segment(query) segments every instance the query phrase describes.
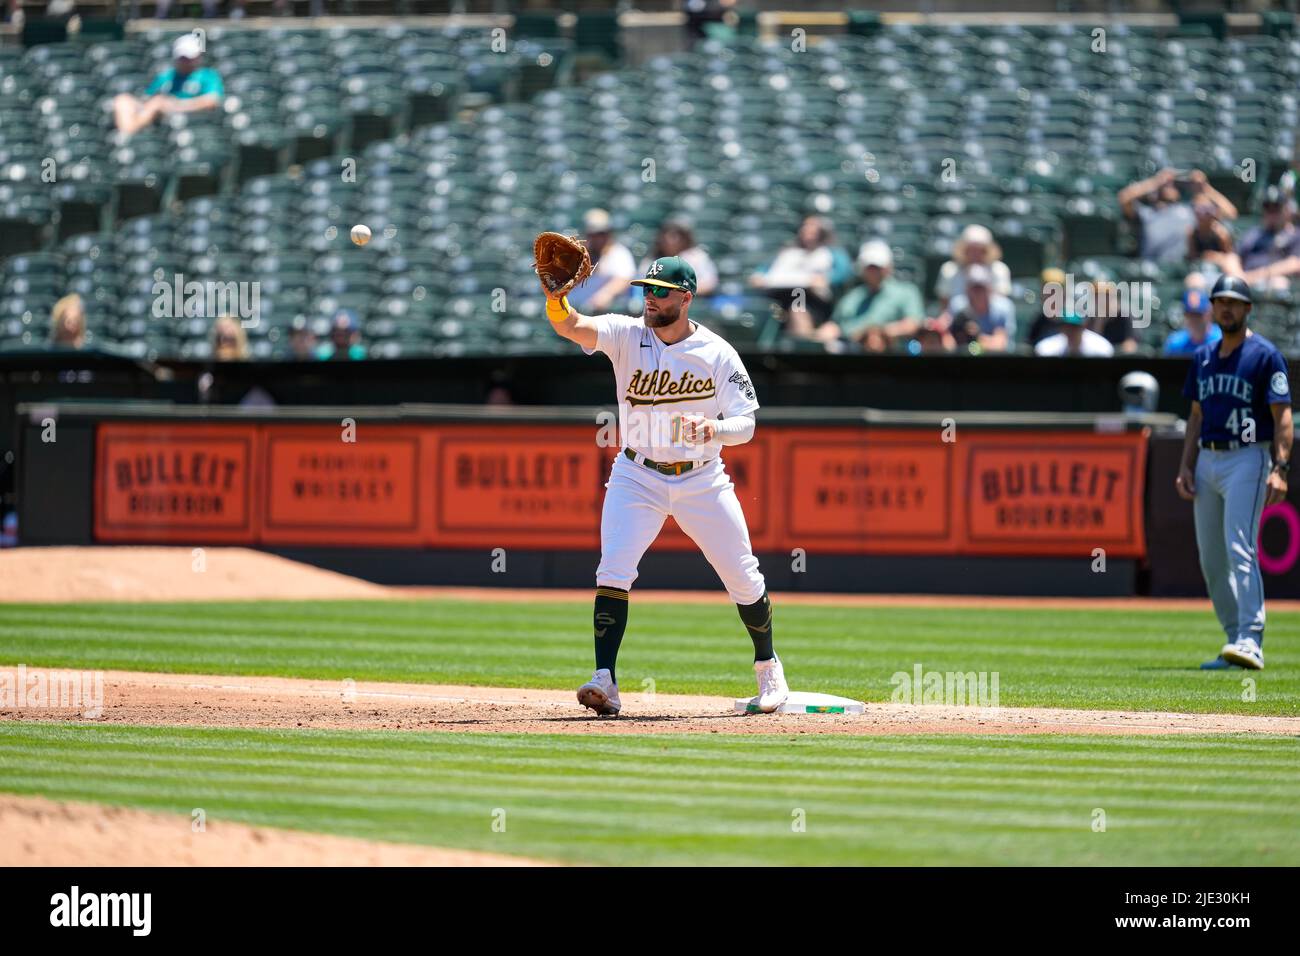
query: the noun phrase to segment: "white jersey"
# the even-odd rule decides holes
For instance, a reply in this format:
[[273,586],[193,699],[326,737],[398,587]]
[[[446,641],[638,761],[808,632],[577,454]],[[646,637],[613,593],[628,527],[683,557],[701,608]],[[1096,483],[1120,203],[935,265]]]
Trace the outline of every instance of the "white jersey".
[[[1114,355],[1114,346],[1101,335],[1088,329],[1084,329],[1080,344],[1080,351],[1076,354],[1085,357],[1109,357]],[[1055,357],[1068,355],[1069,340],[1064,333],[1057,333],[1041,340],[1035,347],[1035,353],[1040,356]]]
[[681,440],[680,415],[690,413],[716,420],[751,414],[759,407],[751,381],[737,352],[727,341],[697,322],[693,333],[675,344],[665,345],[639,317],[607,314],[593,317],[597,330],[597,346],[584,352],[601,351],[609,357],[614,368],[620,407],[620,433],[625,446],[653,461],[672,462],[718,458],[723,444],[717,438],[705,444],[688,444]]

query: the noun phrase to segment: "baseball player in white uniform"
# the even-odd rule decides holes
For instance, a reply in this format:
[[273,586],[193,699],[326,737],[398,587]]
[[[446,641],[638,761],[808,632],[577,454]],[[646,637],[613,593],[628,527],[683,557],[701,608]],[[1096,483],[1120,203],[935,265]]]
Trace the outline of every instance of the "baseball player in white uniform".
[[737,351],[718,335],[687,317],[696,287],[695,271],[676,256],[657,259],[635,284],[646,288],[643,317],[608,314],[590,317],[573,311],[564,297],[547,299],[547,313],[557,334],[581,346],[587,354],[602,351],[613,364],[620,407],[620,430],[624,446],[611,468],[601,519],[601,559],[597,570],[594,614],[596,673],[577,692],[579,702],[602,716],[616,716],[621,708],[616,679],[616,658],[627,623],[630,591],[642,558],[670,514],[702,551],[723,582],[754,644],[759,710],[772,713],[788,698],[788,688],[772,642],[772,610],[738,498],[720,456],[723,446],[743,444],[753,438],[758,400]]

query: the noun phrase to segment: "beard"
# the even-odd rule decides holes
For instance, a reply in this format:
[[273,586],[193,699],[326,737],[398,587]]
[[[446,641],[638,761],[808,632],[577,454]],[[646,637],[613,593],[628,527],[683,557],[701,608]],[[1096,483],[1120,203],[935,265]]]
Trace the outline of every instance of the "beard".
[[652,327],[663,327],[673,324],[681,315],[681,305],[674,306],[660,306],[657,312],[651,312],[648,308],[645,312],[645,319],[647,324]]
[[1245,319],[1226,318],[1216,321],[1222,332],[1228,334],[1234,334],[1242,330],[1245,324]]

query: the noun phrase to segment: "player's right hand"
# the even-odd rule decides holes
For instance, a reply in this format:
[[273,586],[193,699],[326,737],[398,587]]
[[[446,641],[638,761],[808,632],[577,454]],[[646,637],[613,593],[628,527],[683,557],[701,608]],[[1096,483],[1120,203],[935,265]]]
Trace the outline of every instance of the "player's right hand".
[[1178,475],[1175,482],[1177,491],[1180,496],[1187,500],[1193,500],[1196,493],[1194,475],[1192,469],[1184,465],[1180,467]]

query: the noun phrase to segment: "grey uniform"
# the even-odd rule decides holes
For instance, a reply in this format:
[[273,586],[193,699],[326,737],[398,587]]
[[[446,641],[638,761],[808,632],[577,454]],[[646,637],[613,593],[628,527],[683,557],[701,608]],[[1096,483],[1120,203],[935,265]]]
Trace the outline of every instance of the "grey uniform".
[[1227,357],[1219,357],[1220,342],[1204,343],[1194,354],[1184,389],[1185,398],[1199,402],[1202,410],[1201,445],[1195,472],[1195,527],[1202,571],[1213,606],[1230,644],[1245,639],[1262,643],[1265,621],[1263,585],[1257,554],[1257,543],[1271,460],[1273,429],[1272,405],[1291,403],[1286,362],[1275,346],[1262,336],[1251,334]]

